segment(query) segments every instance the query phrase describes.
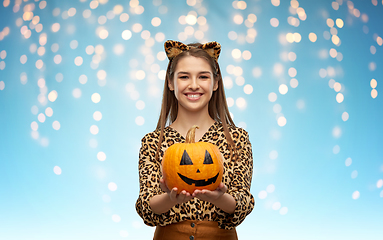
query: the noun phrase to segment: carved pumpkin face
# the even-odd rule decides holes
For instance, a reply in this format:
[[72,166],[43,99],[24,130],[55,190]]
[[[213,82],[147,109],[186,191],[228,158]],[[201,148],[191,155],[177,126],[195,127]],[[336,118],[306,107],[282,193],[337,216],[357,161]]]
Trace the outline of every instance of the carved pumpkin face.
[[215,190],[222,180],[223,168],[223,159],[222,155],[216,146],[210,143],[204,142],[199,142],[195,143],[194,140],[195,130],[198,126],[195,126],[190,129],[187,135],[185,143],[178,143],[171,146],[166,151],[162,161],[162,165],[163,177],[169,189],[177,187],[179,194],[183,189],[192,194],[197,189],[202,189]]

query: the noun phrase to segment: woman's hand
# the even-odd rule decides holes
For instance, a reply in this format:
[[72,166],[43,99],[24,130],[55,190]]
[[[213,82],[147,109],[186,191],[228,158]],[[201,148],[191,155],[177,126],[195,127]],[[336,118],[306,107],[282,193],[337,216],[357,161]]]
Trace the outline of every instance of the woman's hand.
[[200,200],[207,201],[213,204],[225,212],[231,214],[233,214],[236,208],[236,201],[233,196],[225,192],[228,190],[228,189],[226,185],[222,183],[220,183],[216,190],[212,191],[208,190],[195,190],[191,196],[196,197],[200,199]]
[[228,189],[226,185],[222,183],[220,183],[216,190],[212,191],[204,189],[202,190],[195,190],[192,195],[194,197],[196,197],[200,199],[201,200],[210,202],[214,204],[227,190]]
[[174,188],[170,190],[163,179],[160,179],[160,186],[163,191],[167,193],[171,202],[175,204],[178,204],[187,202],[193,198],[195,197],[190,194],[190,193],[184,190],[177,194],[178,189],[175,186]]

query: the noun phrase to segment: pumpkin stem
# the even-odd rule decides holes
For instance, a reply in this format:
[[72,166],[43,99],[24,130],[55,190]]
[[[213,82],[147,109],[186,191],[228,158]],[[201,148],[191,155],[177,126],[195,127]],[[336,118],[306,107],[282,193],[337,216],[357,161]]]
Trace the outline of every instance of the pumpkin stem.
[[192,126],[188,131],[186,137],[186,143],[195,143],[195,133],[196,129],[198,129],[200,128],[196,125]]

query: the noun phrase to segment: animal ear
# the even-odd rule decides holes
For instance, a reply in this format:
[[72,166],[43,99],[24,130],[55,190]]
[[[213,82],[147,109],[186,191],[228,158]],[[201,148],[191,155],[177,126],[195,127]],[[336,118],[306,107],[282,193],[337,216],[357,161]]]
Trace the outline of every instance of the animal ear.
[[189,46],[188,46],[183,43],[176,41],[171,40],[167,40],[164,44],[164,48],[166,53],[169,60],[171,60],[178,55],[184,51],[186,51],[190,49]]
[[209,152],[206,150],[205,153],[204,163],[202,164],[213,164],[213,161],[211,156]]
[[193,165],[193,163],[190,157],[186,151],[187,150],[184,150],[181,160],[180,165]]
[[221,46],[218,42],[212,41],[214,42],[209,42],[204,44],[198,47],[204,50],[216,61],[217,61],[221,51]]

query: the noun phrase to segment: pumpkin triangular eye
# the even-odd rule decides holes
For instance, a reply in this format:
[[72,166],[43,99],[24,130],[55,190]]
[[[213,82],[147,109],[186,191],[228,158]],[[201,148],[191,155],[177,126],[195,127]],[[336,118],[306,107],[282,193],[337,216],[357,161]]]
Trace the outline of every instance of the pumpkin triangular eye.
[[191,159],[186,151],[187,150],[184,150],[181,160],[180,165],[193,165],[193,161],[192,163]]
[[206,150],[205,154],[204,163],[202,164],[213,164],[212,158],[209,152]]

